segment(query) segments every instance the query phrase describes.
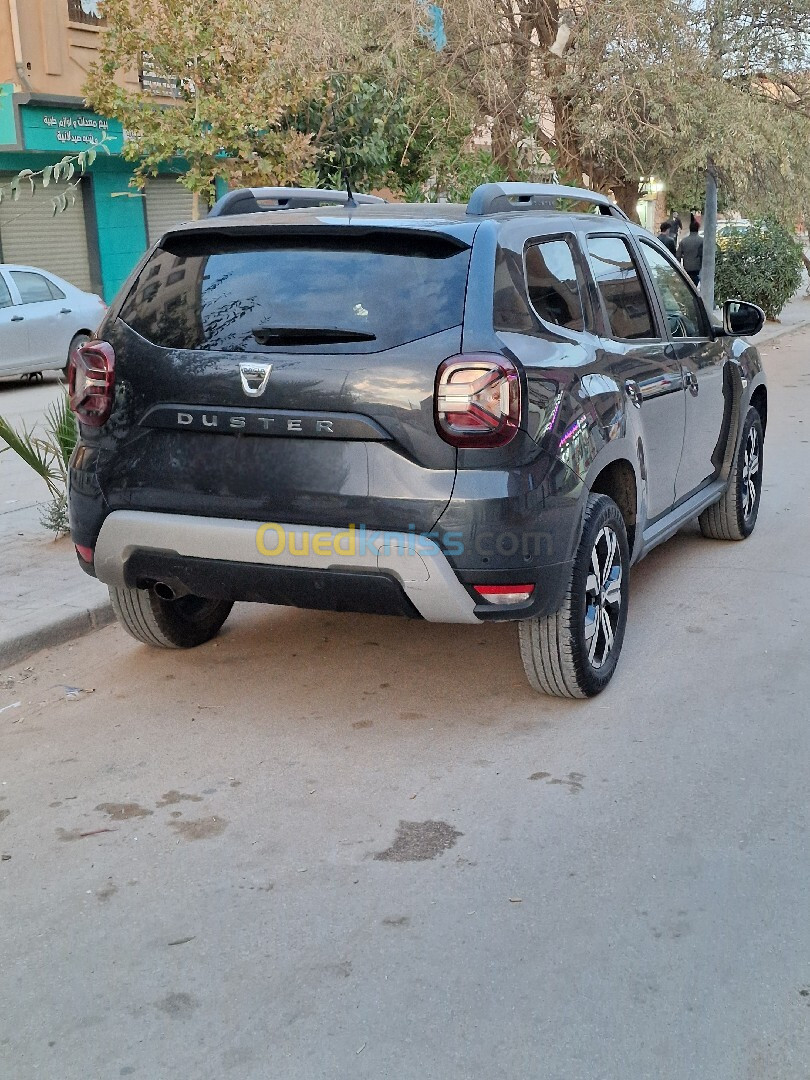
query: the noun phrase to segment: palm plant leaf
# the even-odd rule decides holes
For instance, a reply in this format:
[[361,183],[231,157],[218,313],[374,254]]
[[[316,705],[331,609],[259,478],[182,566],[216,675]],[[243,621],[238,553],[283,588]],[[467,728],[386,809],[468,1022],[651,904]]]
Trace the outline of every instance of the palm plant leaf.
[[54,465],[54,450],[23,427],[19,432],[14,430],[5,418],[0,415],[0,439],[36,472],[45,482],[53,496],[59,495],[59,482],[61,478],[61,470]]
[[63,390],[58,399],[50,403],[45,412],[45,427],[50,437],[49,441],[57,451],[66,469],[78,438],[78,428],[75,416],[69,406],[69,398],[67,392]]

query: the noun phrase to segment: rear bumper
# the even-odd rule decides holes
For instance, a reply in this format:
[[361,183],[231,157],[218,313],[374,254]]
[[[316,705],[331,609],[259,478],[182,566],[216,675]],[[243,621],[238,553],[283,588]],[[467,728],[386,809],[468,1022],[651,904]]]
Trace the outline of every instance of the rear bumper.
[[283,524],[264,525],[238,520],[133,511],[116,511],[105,518],[95,546],[94,574],[105,584],[120,587],[169,579],[170,586],[198,594],[309,607],[418,615],[431,622],[479,623],[475,602],[436,543],[415,533],[383,533]]

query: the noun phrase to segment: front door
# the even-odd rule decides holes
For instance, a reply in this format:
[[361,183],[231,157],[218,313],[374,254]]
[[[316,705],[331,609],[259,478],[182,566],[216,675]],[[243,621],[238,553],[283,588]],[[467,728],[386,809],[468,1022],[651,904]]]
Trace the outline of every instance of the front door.
[[599,234],[586,239],[589,262],[602,302],[604,320],[611,336],[605,343],[610,373],[626,391],[628,407],[638,410],[643,442],[643,458],[647,482],[646,516],[650,521],[667,512],[675,502],[675,485],[684,439],[685,409],[681,363],[671,351],[625,237]]
[[727,402],[724,392],[724,365],[727,358],[727,346],[723,339],[715,339],[702,301],[680,270],[667,256],[647,241],[641,240],[639,245],[665,314],[669,333],[671,354],[679,361],[684,373],[686,422],[683,450],[675,484],[676,501],[680,502],[716,478],[722,463],[723,451],[722,439]]
[[0,271],[0,375],[24,373],[28,368],[29,355],[28,332],[21,306],[13,303],[12,297],[4,275]]
[[10,275],[20,297],[20,313],[24,315],[28,335],[31,364],[37,364],[42,368],[63,367],[67,360],[67,347],[65,343],[65,324],[60,318],[60,310],[64,305],[64,300],[55,299],[55,291],[43,275],[27,270],[11,270]]

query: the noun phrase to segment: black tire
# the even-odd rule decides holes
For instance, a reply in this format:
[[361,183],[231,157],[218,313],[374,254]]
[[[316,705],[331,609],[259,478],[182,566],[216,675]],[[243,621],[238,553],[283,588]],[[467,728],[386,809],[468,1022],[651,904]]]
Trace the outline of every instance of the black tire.
[[752,405],[746,415],[739,446],[729,477],[728,484],[722,498],[704,511],[699,517],[700,530],[707,538],[738,541],[749,537],[755,526],[759,509],[762,481],[764,438],[760,415]]
[[[568,591],[560,609],[549,617],[526,620],[519,624],[520,652],[527,678],[536,690],[555,697],[582,698],[597,695],[607,686],[616,668],[624,637],[629,601],[629,551],[625,524],[618,506],[607,495],[591,495],[588,499],[580,542],[574,562]],[[600,580],[594,570],[594,556]]]
[[69,346],[67,358],[64,368],[62,370],[65,377],[67,377],[70,361],[75,351],[82,345],[91,340],[91,337],[88,333],[80,332],[73,337]]
[[135,639],[150,646],[166,648],[193,648],[215,637],[231,611],[232,602],[212,600],[190,595],[171,600],[161,598],[151,589],[109,587],[109,591],[112,607],[120,625]]

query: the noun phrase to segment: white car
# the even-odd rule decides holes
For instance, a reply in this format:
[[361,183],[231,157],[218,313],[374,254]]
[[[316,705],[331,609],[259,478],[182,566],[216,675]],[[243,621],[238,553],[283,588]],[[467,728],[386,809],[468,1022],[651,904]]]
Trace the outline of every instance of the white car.
[[0,263],[0,376],[33,374],[52,369],[65,370],[70,357],[79,346],[92,337],[106,310],[106,306],[99,296],[81,290],[55,275],[34,267]]

